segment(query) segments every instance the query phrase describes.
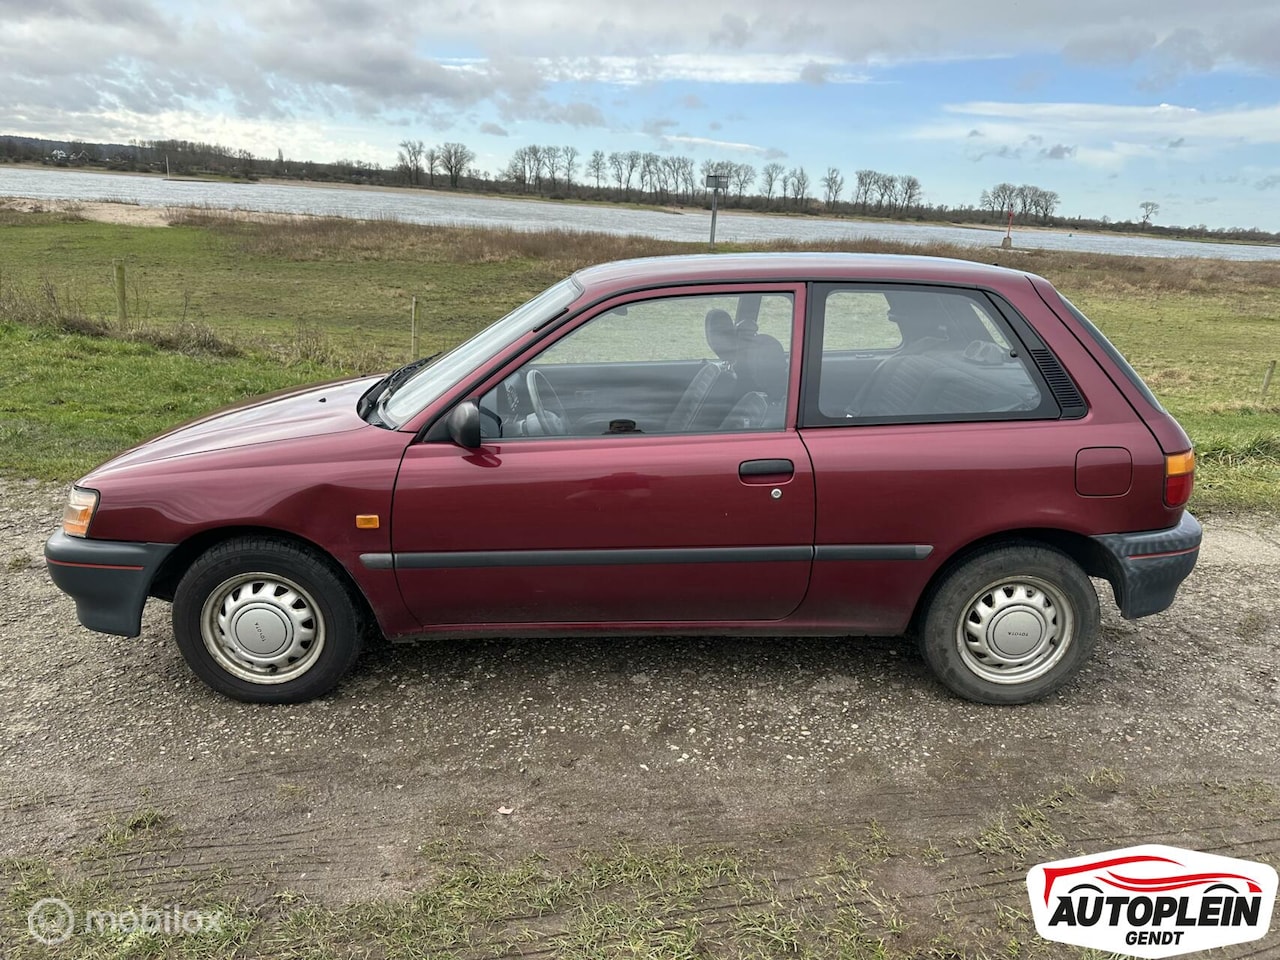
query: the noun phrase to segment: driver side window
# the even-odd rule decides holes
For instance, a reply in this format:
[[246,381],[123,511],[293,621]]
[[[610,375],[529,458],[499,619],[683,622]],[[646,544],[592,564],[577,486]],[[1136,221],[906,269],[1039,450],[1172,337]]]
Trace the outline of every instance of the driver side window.
[[791,294],[772,292],[659,298],[626,304],[607,310],[559,339],[481,398],[481,427],[485,438],[710,432],[782,429],[790,367],[790,348],[794,301]]

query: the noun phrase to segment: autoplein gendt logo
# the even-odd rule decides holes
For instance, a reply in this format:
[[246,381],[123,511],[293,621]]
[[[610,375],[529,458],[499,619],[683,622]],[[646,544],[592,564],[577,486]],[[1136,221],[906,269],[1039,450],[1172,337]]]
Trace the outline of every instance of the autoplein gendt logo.
[[1046,939],[1130,956],[1160,958],[1256,940],[1267,934],[1277,893],[1277,871],[1268,865],[1161,845],[1144,845],[1035,866],[1026,877],[1037,932]]

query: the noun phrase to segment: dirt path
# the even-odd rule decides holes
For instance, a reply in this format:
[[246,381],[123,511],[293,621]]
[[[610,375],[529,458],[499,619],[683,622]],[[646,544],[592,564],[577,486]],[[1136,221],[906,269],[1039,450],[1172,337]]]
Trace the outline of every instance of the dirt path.
[[1280,860],[1280,526],[1271,518],[1208,521],[1201,565],[1171,612],[1132,624],[1107,613],[1100,650],[1077,683],[1046,703],[1011,709],[984,708],[953,699],[933,683],[916,654],[890,641],[691,640],[468,642],[373,650],[334,698],[296,707],[250,707],[216,697],[190,676],[171,641],[167,605],[151,602],[139,640],[102,637],[79,628],[72,607],[46,577],[39,551],[60,510],[61,488],[4,480],[0,485],[0,651],[0,857],[65,857],[100,834],[104,823],[142,808],[160,810],[181,827],[181,840],[159,858],[168,867],[224,870],[269,891],[288,888],[336,904],[420,887],[433,868],[422,847],[437,842],[499,858],[558,855],[617,842],[728,846],[753,853],[785,880],[813,875],[833,854],[881,842],[904,856],[882,858],[875,877],[923,927],[937,926],[940,897],[975,925],[993,897],[1026,898],[1017,888],[1021,864],[1140,842],[1165,842],[1256,859]]

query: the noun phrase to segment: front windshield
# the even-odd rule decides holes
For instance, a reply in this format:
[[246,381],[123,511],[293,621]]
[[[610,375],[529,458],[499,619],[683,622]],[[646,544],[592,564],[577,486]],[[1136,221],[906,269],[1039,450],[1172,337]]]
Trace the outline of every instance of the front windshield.
[[401,425],[457,384],[480,365],[497,354],[506,346],[561,312],[581,294],[581,287],[570,277],[549,288],[416,373],[384,398],[381,411],[382,419],[394,428]]

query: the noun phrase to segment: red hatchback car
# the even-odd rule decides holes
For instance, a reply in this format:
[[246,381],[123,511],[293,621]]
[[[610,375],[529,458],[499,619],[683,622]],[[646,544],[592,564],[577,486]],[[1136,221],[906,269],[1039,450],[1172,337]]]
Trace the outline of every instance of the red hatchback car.
[[1099,604],[1090,576],[1109,580],[1122,616],[1137,618],[1165,610],[1197,560],[1202,528],[1186,510],[1195,462],[1188,437],[1104,336],[1045,280],[1021,272],[944,259],[828,254],[663,257],[591,266],[560,282],[453,350],[386,375],[305,388],[239,405],[159,436],[99,467],[73,486],[62,529],[45,547],[50,572],[90,630],[136,637],[147,597],[171,601],[175,639],[193,671],[217,691],[246,701],[297,702],[329,692],[355,662],[366,627],[392,638],[636,634],[915,635],[939,680],[959,695],[986,703],[1027,703],[1060,688],[1089,658],[1099,631]]

